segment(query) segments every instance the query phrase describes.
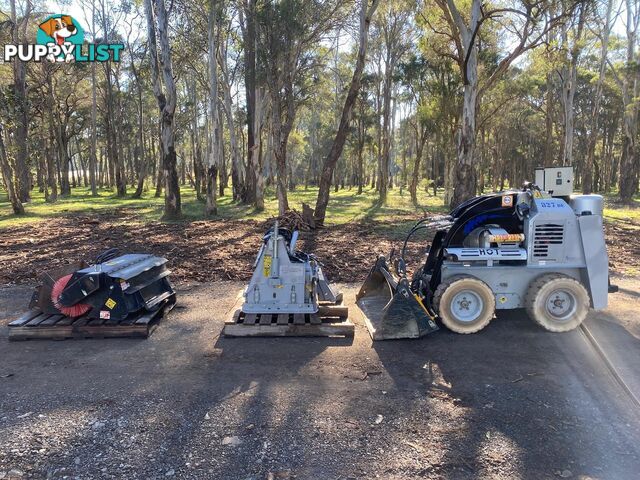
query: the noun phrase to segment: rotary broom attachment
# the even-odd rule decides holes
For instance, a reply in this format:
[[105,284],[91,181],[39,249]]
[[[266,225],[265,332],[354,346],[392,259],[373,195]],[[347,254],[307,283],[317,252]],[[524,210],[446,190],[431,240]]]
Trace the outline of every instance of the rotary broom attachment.
[[139,317],[157,311],[166,306],[175,305],[175,293],[168,279],[170,272],[166,267],[167,259],[147,254],[131,254],[119,255],[118,249],[111,249],[99,255],[91,265],[82,262],[66,266],[60,269],[45,273],[42,277],[42,284],[36,288],[29,308],[39,310],[43,313],[53,315],[59,314],[74,318],[84,316],[93,319],[109,320],[113,322],[134,321]]

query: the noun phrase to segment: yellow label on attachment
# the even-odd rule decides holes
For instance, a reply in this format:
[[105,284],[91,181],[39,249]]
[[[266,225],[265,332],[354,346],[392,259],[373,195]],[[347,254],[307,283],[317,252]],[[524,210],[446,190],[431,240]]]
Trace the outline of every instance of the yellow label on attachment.
[[105,303],[105,306],[110,309],[112,309],[118,304],[112,299],[110,298],[109,297]]
[[264,256],[263,265],[263,275],[266,277],[270,277],[271,271],[272,262],[272,258],[269,254]]

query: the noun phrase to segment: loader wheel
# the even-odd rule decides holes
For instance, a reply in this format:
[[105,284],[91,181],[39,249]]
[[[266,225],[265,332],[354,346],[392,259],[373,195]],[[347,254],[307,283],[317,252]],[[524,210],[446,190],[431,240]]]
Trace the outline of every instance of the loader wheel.
[[547,330],[554,332],[564,332],[572,330],[581,324],[588,313],[590,302],[589,295],[584,286],[576,280],[568,276],[560,274],[546,274],[537,278],[530,284],[525,299],[526,310],[530,318]]
[[487,326],[494,316],[495,306],[495,297],[489,286],[477,278],[465,275],[453,277],[441,283],[434,294],[434,306],[438,312],[442,323],[448,328],[456,333],[465,334],[475,333]]

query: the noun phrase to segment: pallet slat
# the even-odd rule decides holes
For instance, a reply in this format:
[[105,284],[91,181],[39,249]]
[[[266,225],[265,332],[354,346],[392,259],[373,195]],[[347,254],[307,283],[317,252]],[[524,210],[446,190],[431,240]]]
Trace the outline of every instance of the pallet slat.
[[269,313],[259,314],[245,314],[241,309],[237,309],[225,324],[223,334],[230,337],[274,337],[297,336],[353,336],[355,328],[352,322],[348,320],[348,308],[341,305],[328,304],[323,301],[317,314],[287,313],[273,314]]
[[42,322],[41,321],[40,326],[45,326],[54,325],[65,317],[66,316],[59,314],[61,315],[53,315],[48,318]]
[[133,317],[124,322],[106,321],[99,319],[92,319],[86,316],[75,318],[64,316],[60,314],[46,314],[36,310],[27,312],[15,321],[9,324],[9,333],[8,337],[10,341],[37,339],[48,339],[61,340],[69,338],[84,338],[131,337],[146,338],[153,330],[158,320],[171,310],[175,304],[175,299],[170,299],[163,307],[156,311],[147,313],[139,317]]
[[12,327],[16,326],[20,326],[27,323],[34,318],[38,316],[41,312],[37,310],[30,310],[17,319],[9,323],[9,326]]
[[40,313],[39,315],[33,318],[28,322],[27,321],[26,326],[30,326],[29,327],[38,325],[49,317],[49,315],[48,314]]

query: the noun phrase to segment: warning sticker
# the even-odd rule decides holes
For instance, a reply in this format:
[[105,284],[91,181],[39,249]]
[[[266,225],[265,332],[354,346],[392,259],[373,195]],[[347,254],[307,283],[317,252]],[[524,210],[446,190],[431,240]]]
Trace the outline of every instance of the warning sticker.
[[100,319],[110,319],[110,312],[108,311],[100,311]]
[[513,204],[513,196],[511,195],[503,195],[502,197],[502,201],[501,203],[502,207],[511,207]]
[[109,309],[113,309],[116,305],[117,304],[113,299],[109,298],[105,303],[105,306]]
[[263,263],[263,275],[266,277],[270,277],[271,271],[272,261],[272,257],[269,255],[265,255]]
[[283,277],[294,279],[299,281],[304,279],[304,265],[300,264],[301,265],[282,265],[280,268],[279,274]]

